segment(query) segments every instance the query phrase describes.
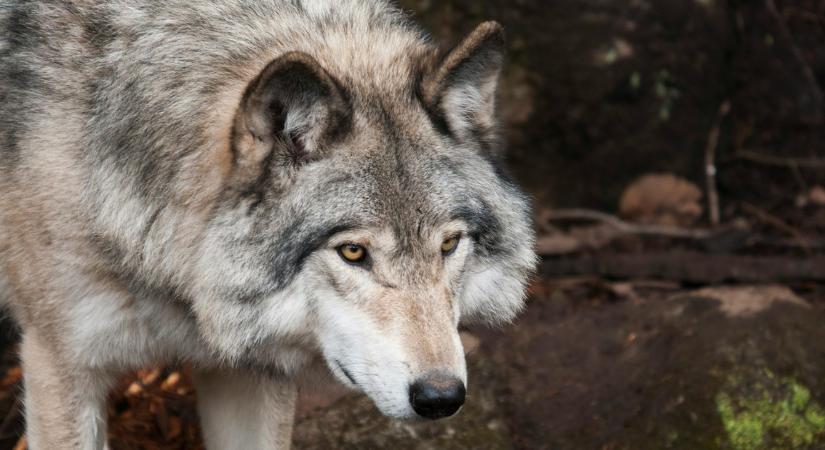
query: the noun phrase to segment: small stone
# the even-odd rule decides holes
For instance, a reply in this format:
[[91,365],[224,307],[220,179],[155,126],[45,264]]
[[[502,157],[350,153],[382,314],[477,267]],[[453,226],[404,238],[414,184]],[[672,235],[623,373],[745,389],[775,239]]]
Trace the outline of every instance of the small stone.
[[825,206],[825,189],[821,186],[814,186],[810,191],[807,196],[810,203],[818,206]]

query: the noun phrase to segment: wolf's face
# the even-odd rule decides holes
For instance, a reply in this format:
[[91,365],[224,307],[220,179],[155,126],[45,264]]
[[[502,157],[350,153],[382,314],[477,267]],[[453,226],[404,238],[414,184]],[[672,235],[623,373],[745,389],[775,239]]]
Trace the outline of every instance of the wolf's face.
[[[307,261],[302,274],[311,278],[312,289],[308,294],[317,314],[318,340],[327,364],[341,382],[366,391],[385,414],[397,417],[421,416],[435,418],[453,414],[463,402],[466,380],[464,356],[457,329],[460,321],[480,317],[498,321],[511,319],[521,306],[525,277],[533,265],[532,243],[522,198],[497,182],[491,167],[476,156],[453,149],[440,149],[435,136],[430,151],[407,147],[408,161],[400,160],[410,179],[400,180],[395,163],[382,168],[378,162],[360,173],[354,185],[366,190],[360,195],[346,189],[338,191],[348,202],[340,206],[352,222],[344,229],[334,233]],[[511,211],[516,214],[499,214],[495,211]]]
[[[447,222],[416,235],[415,253],[403,248],[405,244],[392,229],[366,229],[340,233],[331,239],[329,247],[318,253],[314,266],[323,287],[314,295],[319,317],[319,340],[325,360],[338,379],[347,385],[365,390],[385,414],[397,417],[413,417],[413,408],[424,416],[450,415],[462,404],[466,379],[464,357],[457,329],[461,307],[458,303],[462,273],[472,246],[466,225],[459,222]],[[436,379],[443,384],[444,410],[432,405],[428,408],[421,398],[412,399],[415,382],[433,383]]]
[[249,87],[235,122],[236,177],[226,201],[234,206],[215,218],[212,228],[213,242],[202,259],[210,293],[226,298],[219,303],[195,301],[194,310],[208,339],[231,358],[249,358],[286,369],[307,359],[304,350],[315,348],[340,382],[364,391],[386,415],[402,418],[451,416],[464,402],[467,375],[458,325],[469,320],[509,321],[522,307],[526,282],[535,265],[529,207],[523,194],[496,170],[494,148],[494,97],[502,50],[501,30],[496,24],[483,24],[437,65],[423,68],[421,77],[410,76],[404,92],[384,96],[365,94],[335,79],[307,54],[288,54],[271,63]]

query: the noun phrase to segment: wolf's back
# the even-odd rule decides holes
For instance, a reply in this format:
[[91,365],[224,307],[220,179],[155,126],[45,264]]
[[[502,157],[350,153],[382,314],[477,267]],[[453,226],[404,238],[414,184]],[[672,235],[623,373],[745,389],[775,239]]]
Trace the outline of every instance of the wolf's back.
[[[132,270],[161,273],[167,278],[180,276],[179,263],[197,248],[193,229],[203,228],[203,222],[179,230],[187,220],[207,220],[200,215],[218,194],[230,151],[227,136],[244,90],[270,61],[290,50],[309,54],[352,93],[399,92],[417,69],[418,55],[430,52],[433,46],[390,2],[381,0],[171,0],[160,2],[148,0],[0,0],[0,227],[16,238],[24,226],[37,232],[48,229],[55,241],[65,242],[88,233],[90,242],[102,248],[117,248],[117,259]],[[2,222],[16,211],[20,220]]]

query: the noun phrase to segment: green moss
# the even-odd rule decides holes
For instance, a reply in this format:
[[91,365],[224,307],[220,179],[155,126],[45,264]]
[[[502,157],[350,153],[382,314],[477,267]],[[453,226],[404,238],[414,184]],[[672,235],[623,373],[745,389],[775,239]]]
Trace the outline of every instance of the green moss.
[[825,429],[825,414],[821,408],[817,405],[812,405],[807,408],[805,412],[805,416],[806,420],[819,429]]
[[748,412],[737,414],[733,405],[731,398],[725,393],[720,393],[716,400],[718,411],[722,419],[725,430],[731,443],[736,450],[752,449],[761,446],[764,438],[764,430],[761,421]]
[[716,396],[716,406],[726,432],[730,447],[736,450],[787,450],[805,448],[814,443],[818,437],[825,432],[825,415],[821,406],[812,400],[810,390],[793,379],[779,379],[767,370],[755,382],[750,376],[747,384],[741,378],[731,377],[726,388]]
[[791,401],[790,405],[794,411],[803,411],[808,404],[810,400],[810,391],[805,387],[801,385],[791,381]]

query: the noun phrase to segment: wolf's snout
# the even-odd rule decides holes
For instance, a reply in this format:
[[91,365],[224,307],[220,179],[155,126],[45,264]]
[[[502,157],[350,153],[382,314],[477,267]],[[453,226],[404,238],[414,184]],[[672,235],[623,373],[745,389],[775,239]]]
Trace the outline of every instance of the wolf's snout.
[[433,420],[451,416],[456,413],[463,404],[465,399],[466,390],[463,382],[458,378],[442,374],[430,374],[421,378],[411,385],[409,391],[410,403],[416,413],[422,417]]

